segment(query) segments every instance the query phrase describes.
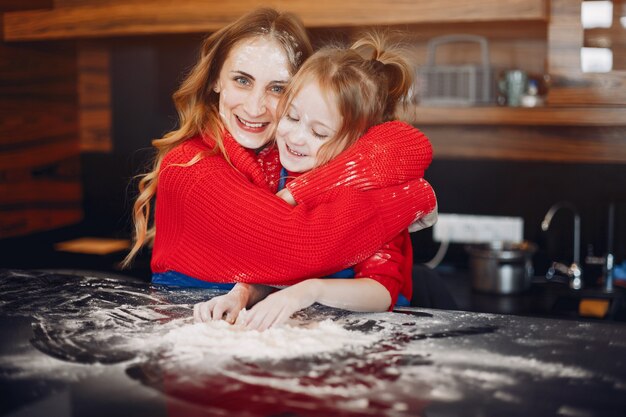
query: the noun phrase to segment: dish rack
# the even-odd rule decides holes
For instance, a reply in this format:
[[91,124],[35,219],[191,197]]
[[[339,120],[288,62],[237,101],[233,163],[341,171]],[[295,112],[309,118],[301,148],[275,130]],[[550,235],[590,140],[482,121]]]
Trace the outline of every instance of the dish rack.
[[[489,104],[494,101],[494,70],[490,65],[488,41],[484,37],[472,35],[446,35],[431,39],[427,46],[427,63],[418,69],[418,91],[420,104],[428,106],[468,106]],[[453,65],[436,65],[436,50],[441,45],[458,42],[467,42],[478,43],[480,47],[481,64]]]

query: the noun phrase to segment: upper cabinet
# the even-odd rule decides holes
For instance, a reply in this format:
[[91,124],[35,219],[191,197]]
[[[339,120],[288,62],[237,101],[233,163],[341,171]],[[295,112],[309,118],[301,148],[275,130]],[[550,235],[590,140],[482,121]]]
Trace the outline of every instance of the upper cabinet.
[[396,0],[315,0],[241,0],[237,1],[211,0],[152,0],[55,0],[50,8],[40,10],[18,11],[4,13],[4,41],[16,41],[77,38],[201,32],[213,31],[232,21],[252,8],[266,6],[297,13],[308,27],[334,27],[407,24],[437,22],[544,21],[548,19],[547,0],[442,0],[434,1]]

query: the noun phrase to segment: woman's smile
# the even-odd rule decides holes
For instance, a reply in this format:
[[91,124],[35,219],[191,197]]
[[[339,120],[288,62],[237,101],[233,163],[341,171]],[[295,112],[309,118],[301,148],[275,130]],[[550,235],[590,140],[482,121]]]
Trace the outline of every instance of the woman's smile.
[[270,125],[270,122],[252,122],[244,119],[239,116],[235,116],[238,123],[241,129],[248,131],[252,133],[260,133]]

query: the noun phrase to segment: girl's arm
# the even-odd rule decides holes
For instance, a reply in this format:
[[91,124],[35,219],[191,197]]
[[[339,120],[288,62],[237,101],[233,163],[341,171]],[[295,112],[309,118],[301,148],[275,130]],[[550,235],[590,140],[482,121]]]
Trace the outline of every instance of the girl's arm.
[[368,130],[357,142],[326,165],[304,174],[290,182],[287,187],[297,203],[303,204],[336,187],[348,185],[362,191],[382,188],[403,183],[413,179],[421,178],[432,160],[432,147],[427,137],[415,127],[400,121],[393,121],[377,125]]
[[391,301],[389,293],[385,287],[377,281],[368,278],[350,279],[317,278],[304,281],[271,294],[254,306],[240,323],[248,328],[262,331],[272,326],[286,322],[293,313],[310,306],[316,302],[332,307],[361,312],[379,312],[386,311]]
[[400,294],[404,295],[409,301],[412,297],[413,251],[410,236],[408,230],[404,230],[391,241],[385,244],[370,257],[364,261],[357,264],[353,267],[356,279],[367,278],[371,279],[379,283],[387,290],[390,297],[389,310],[393,309],[397,302]]
[[236,321],[240,311],[246,308],[250,308],[276,290],[274,287],[241,283],[237,283],[227,294],[214,297],[205,302],[198,303],[194,305],[194,322],[197,323],[223,319],[232,324]]
[[408,232],[404,231],[390,242],[382,247],[370,258],[354,267],[356,275],[354,279],[346,278],[341,279],[329,278],[307,280],[281,290],[269,296],[254,306],[240,323],[251,329],[264,330],[272,326],[283,323],[289,319],[292,314],[315,303],[319,303],[331,307],[360,312],[379,312],[391,310],[397,301],[398,295],[401,292],[410,299],[412,282],[412,249]]

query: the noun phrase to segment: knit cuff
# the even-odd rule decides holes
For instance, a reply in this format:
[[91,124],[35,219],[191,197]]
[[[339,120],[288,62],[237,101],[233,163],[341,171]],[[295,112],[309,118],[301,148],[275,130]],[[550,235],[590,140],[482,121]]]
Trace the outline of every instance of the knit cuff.
[[389,232],[388,241],[401,231],[409,227],[409,225],[433,212],[437,205],[435,193],[429,183],[423,179],[418,179],[399,186],[390,187],[385,189],[368,191],[373,199],[376,206],[371,209],[379,210],[386,232]]

